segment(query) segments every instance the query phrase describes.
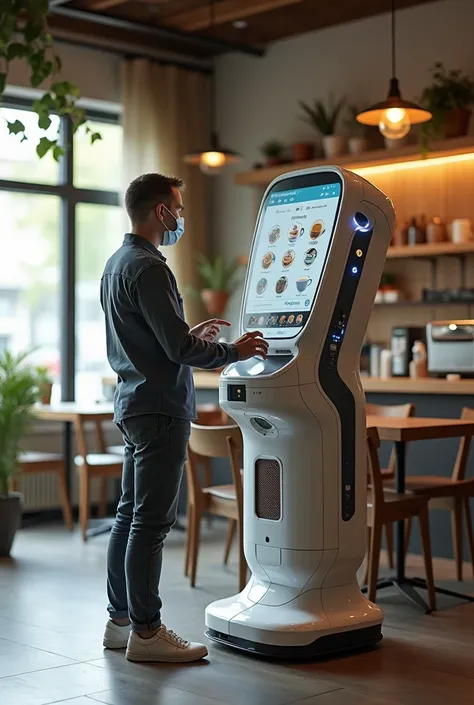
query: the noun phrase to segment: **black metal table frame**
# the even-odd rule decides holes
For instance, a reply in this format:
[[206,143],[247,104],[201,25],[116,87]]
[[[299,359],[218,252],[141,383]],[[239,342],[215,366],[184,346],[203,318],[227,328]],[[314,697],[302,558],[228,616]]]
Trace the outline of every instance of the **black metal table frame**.
[[[405,573],[405,521],[397,521],[395,536],[396,540],[395,569],[395,574],[387,577],[381,578],[377,581],[377,590],[394,586],[409,602],[423,610],[427,614],[431,613],[429,606],[414,588],[427,589],[426,580],[418,577],[412,578],[407,577]],[[401,494],[405,494],[406,454],[406,441],[395,441],[396,461],[396,491]],[[442,588],[435,585],[435,592],[444,595],[474,603],[474,596]],[[367,593],[367,586],[363,586],[362,591]]]

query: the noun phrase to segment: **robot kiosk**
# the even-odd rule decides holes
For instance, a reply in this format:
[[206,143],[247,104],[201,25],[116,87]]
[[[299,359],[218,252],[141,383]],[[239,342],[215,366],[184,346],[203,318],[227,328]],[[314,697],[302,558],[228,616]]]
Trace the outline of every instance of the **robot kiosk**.
[[218,642],[262,655],[287,658],[314,656],[373,645],[381,639],[382,611],[362,595],[355,575],[364,558],[366,530],[366,456],[365,399],[359,376],[359,355],[394,225],[394,209],[385,195],[361,177],[335,167],[321,167],[283,175],[272,182],[262,200],[252,245],[240,319],[240,332],[260,330],[270,344],[268,360],[256,358],[228,365],[220,379],[220,404],[241,427],[244,443],[244,554],[253,575],[242,593],[210,604],[206,610],[207,637]]

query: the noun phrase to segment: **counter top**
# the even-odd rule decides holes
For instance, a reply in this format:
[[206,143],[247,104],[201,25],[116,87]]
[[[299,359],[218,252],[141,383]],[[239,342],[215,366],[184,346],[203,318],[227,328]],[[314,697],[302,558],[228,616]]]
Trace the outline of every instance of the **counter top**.
[[[423,378],[415,379],[403,377],[395,377],[386,379],[367,377],[362,377],[362,385],[366,393],[384,393],[462,395],[474,394],[474,379],[462,379],[455,381],[433,378]],[[218,389],[220,373],[216,372],[211,372],[198,370],[194,372],[195,389]],[[115,379],[104,379],[103,383],[114,384]]]
[[[362,377],[362,385],[366,393],[378,393],[431,394],[464,395],[474,394],[474,379],[462,379],[455,381],[450,381],[445,379],[427,378],[423,378],[415,379],[403,377],[397,377],[385,379],[366,377]],[[194,377],[196,389],[218,389],[219,385],[219,373],[200,371],[194,371]]]

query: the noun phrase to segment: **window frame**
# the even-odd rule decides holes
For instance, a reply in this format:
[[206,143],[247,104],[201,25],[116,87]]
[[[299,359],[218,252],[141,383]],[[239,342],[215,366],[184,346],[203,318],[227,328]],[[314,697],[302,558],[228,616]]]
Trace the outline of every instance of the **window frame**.
[[[60,268],[61,274],[59,291],[60,301],[60,367],[61,401],[75,401],[76,351],[75,339],[76,307],[75,295],[76,287],[76,206],[83,203],[111,206],[121,206],[121,199],[119,191],[82,188],[75,187],[73,182],[74,150],[74,138],[72,124],[68,117],[60,117],[60,131],[61,143],[66,152],[59,162],[59,179],[57,184],[28,183],[16,180],[0,179],[0,190],[17,193],[54,195],[60,198]],[[101,123],[120,124],[120,115],[109,112],[85,108],[87,119]],[[32,101],[24,98],[5,95],[1,107],[32,111]]]

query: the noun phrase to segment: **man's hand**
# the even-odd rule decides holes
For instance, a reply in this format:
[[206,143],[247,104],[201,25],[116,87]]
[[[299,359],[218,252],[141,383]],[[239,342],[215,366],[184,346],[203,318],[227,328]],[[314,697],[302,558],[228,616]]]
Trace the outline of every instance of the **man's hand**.
[[191,334],[208,342],[214,342],[221,329],[221,326],[229,326],[232,324],[226,320],[214,318],[201,323],[190,330]]
[[239,356],[239,360],[245,360],[255,356],[258,356],[266,359],[268,351],[268,342],[262,338],[262,333],[255,331],[256,332],[247,333],[235,341],[235,345],[238,351]]

